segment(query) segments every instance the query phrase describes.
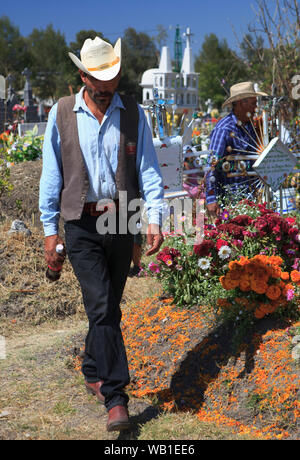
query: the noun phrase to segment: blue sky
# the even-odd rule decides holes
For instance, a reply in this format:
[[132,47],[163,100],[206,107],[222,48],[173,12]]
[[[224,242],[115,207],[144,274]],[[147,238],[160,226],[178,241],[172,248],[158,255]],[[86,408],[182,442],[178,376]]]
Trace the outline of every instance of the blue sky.
[[[232,29],[232,25],[240,39],[247,30],[247,25],[256,17],[251,5],[256,1],[238,0],[148,0],[96,0],[92,1],[76,0],[14,0],[10,2],[2,0],[0,7],[0,16],[5,15],[9,17],[14,25],[18,27],[22,35],[27,36],[34,27],[43,29],[51,23],[54,29],[64,33],[67,43],[73,40],[78,31],[84,29],[93,29],[101,31],[103,35],[113,42],[129,27],[133,27],[139,32],[146,32],[151,36],[156,34],[156,27],[159,23],[169,29],[169,38],[168,45],[173,48],[173,44],[176,24],[180,25],[182,33],[189,26],[193,34],[192,46],[194,53],[198,54],[205,35],[213,32],[220,38],[226,38],[231,48],[236,48],[236,39]],[[275,0],[267,0],[269,4]]]

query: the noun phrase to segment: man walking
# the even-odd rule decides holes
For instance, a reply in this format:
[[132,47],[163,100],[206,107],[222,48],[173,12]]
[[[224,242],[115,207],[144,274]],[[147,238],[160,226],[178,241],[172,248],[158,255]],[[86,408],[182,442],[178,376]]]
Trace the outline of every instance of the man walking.
[[[121,315],[120,302],[131,262],[134,237],[128,230],[124,233],[124,219],[131,217],[126,204],[141,196],[146,202],[149,222],[147,231],[148,255],[157,252],[163,240],[160,228],[163,203],[163,185],[150,130],[142,109],[132,98],[120,95],[117,91],[121,75],[121,42],[119,38],[114,47],[100,38],[85,40],[81,50],[80,59],[70,52],[70,57],[78,68],[84,86],[77,95],[62,98],[50,111],[44,142],[43,157],[43,169],[40,184],[40,209],[45,235],[45,260],[54,269],[63,263],[63,257],[55,252],[56,245],[63,242],[58,233],[58,222],[61,215],[64,220],[66,251],[82,290],[83,301],[89,322],[89,330],[86,338],[85,355],[82,367],[86,388],[97,396],[99,401],[105,404],[108,411],[107,431],[129,429],[128,397],[124,390],[129,381],[129,374],[126,353],[120,328]],[[107,215],[109,219],[113,210],[116,223],[105,232],[98,221]]]

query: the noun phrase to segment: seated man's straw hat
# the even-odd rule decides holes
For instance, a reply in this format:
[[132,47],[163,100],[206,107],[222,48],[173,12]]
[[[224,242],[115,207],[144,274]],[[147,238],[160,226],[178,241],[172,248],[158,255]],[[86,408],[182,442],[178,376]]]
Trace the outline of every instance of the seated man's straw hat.
[[247,98],[262,96],[268,96],[266,93],[262,92],[256,92],[254,88],[254,83],[250,82],[244,82],[233,85],[230,89],[230,97],[223,103],[222,107],[224,107],[232,103],[233,102],[241,100]]

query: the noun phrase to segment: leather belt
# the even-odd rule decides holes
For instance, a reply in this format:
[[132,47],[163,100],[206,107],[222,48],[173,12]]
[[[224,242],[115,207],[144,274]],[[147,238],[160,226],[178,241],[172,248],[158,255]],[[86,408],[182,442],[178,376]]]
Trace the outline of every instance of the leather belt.
[[114,200],[114,202],[108,202],[107,206],[102,205],[102,209],[97,211],[96,206],[97,208],[97,202],[91,202],[85,203],[83,209],[83,213],[86,214],[93,216],[99,216],[107,212],[118,212],[119,208],[119,200]]

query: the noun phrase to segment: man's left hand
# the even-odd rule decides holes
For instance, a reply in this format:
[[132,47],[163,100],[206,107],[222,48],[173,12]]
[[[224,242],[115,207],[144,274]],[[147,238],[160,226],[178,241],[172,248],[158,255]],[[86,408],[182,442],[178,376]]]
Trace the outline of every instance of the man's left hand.
[[155,224],[150,224],[148,225],[147,234],[147,244],[149,248],[147,252],[144,255],[149,256],[157,252],[162,244],[164,239],[160,229],[159,225]]

